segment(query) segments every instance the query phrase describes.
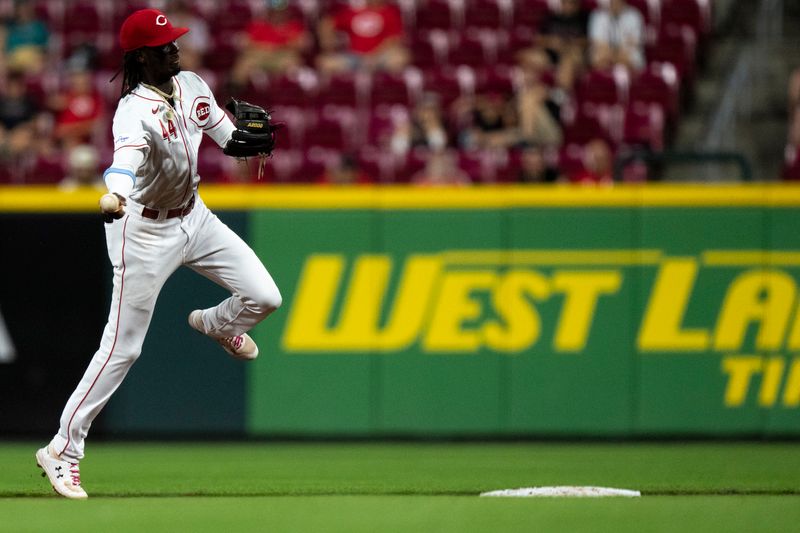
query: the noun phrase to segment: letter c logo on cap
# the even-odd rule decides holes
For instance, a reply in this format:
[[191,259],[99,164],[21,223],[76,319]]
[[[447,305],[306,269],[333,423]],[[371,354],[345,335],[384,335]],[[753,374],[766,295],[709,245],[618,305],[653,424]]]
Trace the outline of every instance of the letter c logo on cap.
[[156,19],[156,25],[163,26],[167,25],[167,17],[162,14],[163,15],[158,15]]

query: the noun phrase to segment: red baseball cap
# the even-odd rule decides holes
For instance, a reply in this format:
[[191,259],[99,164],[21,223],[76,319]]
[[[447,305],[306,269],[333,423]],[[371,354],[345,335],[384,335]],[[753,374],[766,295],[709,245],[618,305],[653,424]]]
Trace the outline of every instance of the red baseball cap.
[[190,30],[183,27],[174,28],[162,11],[155,9],[144,9],[135,12],[128,17],[123,23],[120,30],[120,44],[125,53],[142,47],[155,47],[167,44],[175,40]]

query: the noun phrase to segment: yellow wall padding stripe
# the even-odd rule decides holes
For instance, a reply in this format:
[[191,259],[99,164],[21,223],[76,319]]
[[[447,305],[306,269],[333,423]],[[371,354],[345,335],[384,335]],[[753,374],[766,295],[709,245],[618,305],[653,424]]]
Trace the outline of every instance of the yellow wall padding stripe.
[[[686,206],[709,207],[800,207],[800,186],[782,184],[696,185],[647,184],[604,187],[565,185],[539,186],[486,186],[443,188],[396,186],[352,187],[237,185],[201,185],[200,193],[211,208],[236,210],[249,209],[450,209],[536,207],[675,207]],[[99,198],[104,191],[92,188],[73,191],[62,191],[56,187],[38,186],[1,186],[0,191],[0,212],[96,212]]]

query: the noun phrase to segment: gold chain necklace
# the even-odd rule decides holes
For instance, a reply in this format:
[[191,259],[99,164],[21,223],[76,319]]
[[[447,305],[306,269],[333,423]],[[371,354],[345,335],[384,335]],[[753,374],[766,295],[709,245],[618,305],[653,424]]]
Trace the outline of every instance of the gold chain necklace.
[[172,88],[172,92],[168,94],[162,91],[156,87],[142,82],[141,83],[143,86],[151,90],[163,98],[168,101],[171,99],[175,98],[175,86],[173,82]]

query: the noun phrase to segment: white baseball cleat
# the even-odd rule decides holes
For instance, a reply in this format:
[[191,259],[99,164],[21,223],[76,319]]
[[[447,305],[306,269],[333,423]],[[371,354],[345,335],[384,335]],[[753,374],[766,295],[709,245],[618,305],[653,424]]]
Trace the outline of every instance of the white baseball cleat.
[[202,320],[202,310],[194,310],[189,314],[188,321],[190,326],[194,329],[210,337],[220,344],[227,353],[235,359],[244,360],[252,360],[256,358],[259,352],[257,346],[250,336],[245,333],[231,337],[216,337],[205,332]]
[[44,448],[38,450],[35,455],[37,464],[43,471],[42,477],[46,476],[55,491],[59,494],[67,498],[74,499],[85,499],[89,496],[81,486],[79,466],[78,462],[71,462],[60,459],[57,454],[51,451],[49,444]]

